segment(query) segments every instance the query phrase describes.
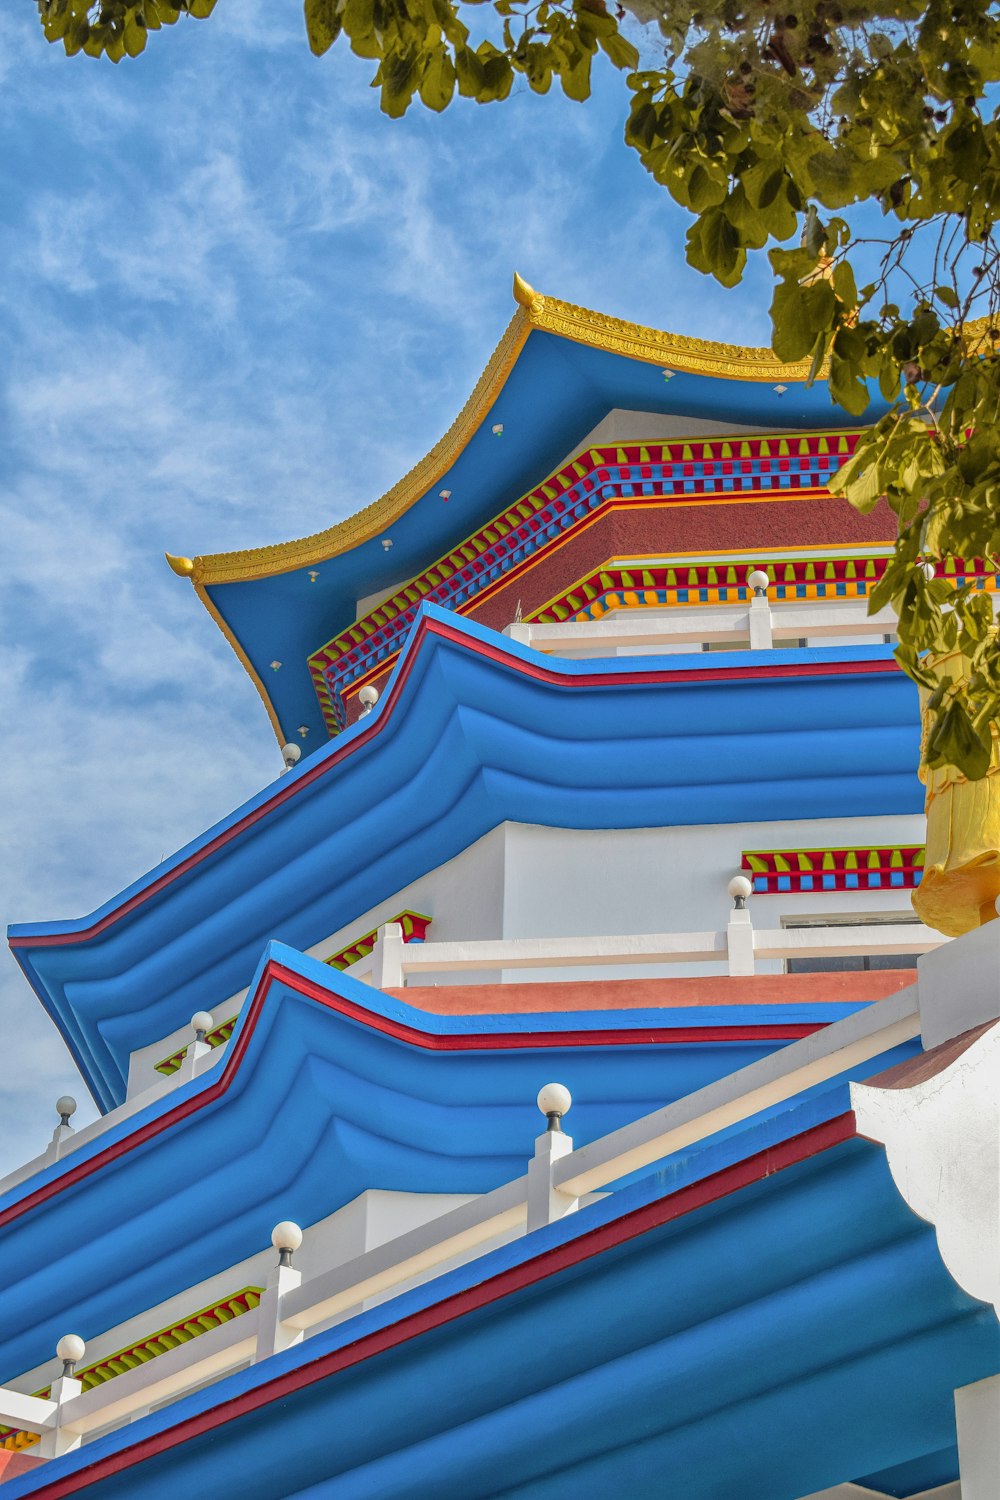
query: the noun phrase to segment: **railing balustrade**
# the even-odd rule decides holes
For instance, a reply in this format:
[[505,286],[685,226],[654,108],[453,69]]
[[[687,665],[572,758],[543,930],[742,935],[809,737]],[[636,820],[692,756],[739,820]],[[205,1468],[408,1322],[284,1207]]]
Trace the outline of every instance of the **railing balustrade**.
[[714,931],[594,937],[492,939],[404,944],[398,923],[382,926],[372,953],[351,968],[350,973],[380,989],[399,989],[409,982],[419,984],[421,975],[611,966],[714,963],[724,965],[730,976],[753,976],[758,961],[922,954],[948,941],[941,934],[920,923],[909,922],[754,929],[746,908],[733,911],[726,928]]
[[[259,1307],[84,1392],[69,1362],[47,1400],[0,1387],[0,1423],[39,1435],[38,1457],[56,1457],[113,1423],[129,1420],[237,1367],[285,1348],[342,1314],[350,1315],[372,1296],[394,1296],[416,1280],[437,1276],[460,1260],[475,1259],[503,1239],[544,1226],[576,1208],[580,1200],[641,1169],[874,1058],[919,1034],[921,1024],[914,986],[824,1028],[576,1150],[548,1108],[555,1098],[561,1115],[569,1106],[568,1090],[549,1084],[539,1094],[539,1107],[548,1114],[549,1130],[537,1137],[527,1173],[340,1265],[329,1266],[304,1281],[290,1260],[303,1235],[293,1223],[277,1225],[272,1240],[281,1252]],[[59,1345],[77,1344],[82,1358],[82,1341],[63,1338]]]
[[763,595],[738,606],[715,605],[627,610],[602,619],[545,623],[518,622],[507,627],[503,633],[516,642],[551,655],[570,655],[584,650],[589,654],[696,644],[763,649],[803,640],[834,644],[839,638],[863,636],[877,643],[896,630],[896,617],[889,608],[869,616],[865,598],[773,604]]

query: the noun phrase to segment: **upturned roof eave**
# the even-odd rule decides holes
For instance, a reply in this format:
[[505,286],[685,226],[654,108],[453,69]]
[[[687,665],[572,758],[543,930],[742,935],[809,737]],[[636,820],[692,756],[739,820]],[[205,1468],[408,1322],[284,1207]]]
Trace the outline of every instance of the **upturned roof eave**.
[[[244,986],[263,943],[277,931],[302,950],[328,937],[331,902],[345,924],[360,917],[386,895],[369,872],[392,850],[401,886],[444,863],[502,821],[528,821],[560,826],[620,827],[718,820],[765,809],[781,785],[775,816],[821,816],[845,810],[918,811],[921,789],[907,767],[917,756],[917,710],[885,647],[768,653],[728,653],[725,661],[706,668],[699,657],[571,662],[548,660],[450,612],[424,606],[376,712],[83,921],[17,925],[10,932],[11,946],[105,1107],[122,1098],[129,1053],[169,1033],[212,996],[232,995]],[[844,768],[826,738],[837,720],[839,745],[851,736],[862,759]],[[780,783],[769,762],[775,729],[787,724]],[[552,745],[544,786],[531,783],[541,737]],[[283,852],[270,873],[267,851],[276,837]],[[631,789],[637,776],[647,789],[638,804]],[[561,765],[565,775],[553,783],[550,768]],[[488,719],[498,732],[479,732]]]

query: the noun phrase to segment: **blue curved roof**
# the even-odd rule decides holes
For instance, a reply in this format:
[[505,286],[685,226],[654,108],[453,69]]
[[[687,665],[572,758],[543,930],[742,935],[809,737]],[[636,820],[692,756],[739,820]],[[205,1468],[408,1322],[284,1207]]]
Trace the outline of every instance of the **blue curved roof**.
[[918,812],[921,808],[916,691],[896,668],[889,647],[849,647],[668,658],[574,662],[552,660],[434,606],[424,606],[376,712],[82,921],[15,925],[10,944],[103,1109],[123,1100],[130,1053],[184,1025],[193,1011],[215,1004],[248,984],[264,945],[273,937],[304,950],[374,907],[390,884],[397,889],[445,862],[505,820],[588,829]]
[[339,1500],[512,1495],[567,1500],[622,1494],[658,1497],[680,1484],[689,1500],[789,1500],[855,1476],[889,1470],[932,1473],[955,1441],[953,1390],[1000,1370],[1000,1338],[994,1313],[959,1290],[940,1261],[932,1228],[911,1214],[896,1191],[880,1149],[853,1137],[849,1116],[818,1122],[817,1109],[801,1106],[716,1144],[685,1153],[642,1182],[130,1425],[9,1484],[11,1500],[35,1493],[168,1500],[179,1494],[231,1493],[230,1476],[238,1472],[240,1500],[272,1500],[335,1493]]
[[[555,469],[612,409],[669,414],[684,420],[720,422],[733,432],[749,426],[772,432],[844,427],[845,412],[833,403],[824,379],[807,388],[802,376],[781,375],[780,365],[768,377],[737,378],[678,369],[666,380],[663,366],[670,358],[614,351],[534,326],[529,331],[508,372],[489,402],[476,411],[474,427],[463,446],[446,436],[437,448],[457,448],[447,466],[433,465],[426,484],[403,511],[392,505],[382,519],[378,501],[363,529],[364,539],[330,555],[313,554],[299,567],[284,560],[282,547],[232,555],[254,559],[247,577],[218,582],[208,572],[203,591],[213,613],[240,648],[270,700],[287,739],[302,725],[310,732],[302,747],[311,755],[327,734],[306,665],[308,655],[355,620],[357,599],[392,590],[427,567]],[[886,405],[875,392],[869,410],[854,421],[859,427],[881,415]],[[713,345],[717,356],[746,352]],[[450,503],[441,504],[440,490],[451,491]],[[492,433],[502,423],[502,437]]]
[[[0,1372],[15,1373],[43,1361],[67,1325],[88,1338],[267,1246],[272,1225],[285,1217],[311,1225],[373,1187],[415,1192],[482,1193],[522,1174],[541,1123],[534,1102],[539,1087],[556,1074],[574,1093],[573,1133],[580,1145],[782,1047],[800,1025],[818,1027],[858,1007],[836,1005],[727,1007],[528,1016],[446,1017],[424,1013],[276,943],[267,949],[221,1065],[180,1086],[0,1197],[5,1273],[0,1289]],[[727,1040],[726,1028],[739,1025],[743,1040]]]

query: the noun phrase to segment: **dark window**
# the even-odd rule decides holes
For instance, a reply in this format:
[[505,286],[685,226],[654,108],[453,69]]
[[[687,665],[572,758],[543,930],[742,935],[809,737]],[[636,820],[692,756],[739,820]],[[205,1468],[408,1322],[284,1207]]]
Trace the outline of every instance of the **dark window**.
[[786,959],[786,973],[867,971],[894,969],[908,969],[916,967],[918,954],[888,954]]
[[[915,953],[893,954],[876,953],[872,955],[861,955],[790,958],[785,960],[785,971],[791,973],[872,971],[916,968],[919,954]],[[907,917],[905,913],[875,920],[866,921],[862,913],[846,915],[841,919],[828,922],[788,920],[782,924],[786,929],[827,931],[843,926],[869,926],[874,940],[881,925],[905,925],[908,921],[916,924],[916,919]]]

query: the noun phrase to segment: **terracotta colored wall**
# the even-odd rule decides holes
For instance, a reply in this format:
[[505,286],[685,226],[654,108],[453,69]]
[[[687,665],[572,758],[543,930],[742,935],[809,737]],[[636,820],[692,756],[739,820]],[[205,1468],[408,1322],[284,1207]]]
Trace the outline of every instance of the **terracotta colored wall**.
[[385,992],[419,1009],[438,1014],[460,1015],[717,1006],[869,1002],[888,997],[916,981],[915,969],[733,977],[705,976],[679,978],[620,980],[588,980],[548,983],[393,988]]
[[732,504],[692,505],[664,505],[633,510],[612,510],[558,550],[501,587],[493,596],[468,610],[469,617],[499,630],[514,620],[518,599],[526,616],[612,558],[652,554],[673,557],[685,553],[757,552],[761,563],[769,562],[769,553],[780,548],[888,542],[895,535],[893,515],[883,504],[865,517],[840,498],[822,498],[770,502],[741,500]]
[[[895,535],[895,517],[883,501],[867,516],[861,515],[842,498],[826,497],[780,501],[754,501],[743,498],[730,504],[662,504],[632,509],[612,509],[600,514],[591,525],[535,565],[507,579],[491,596],[471,606],[467,616],[500,631],[514,620],[518,603],[526,617],[582,578],[617,557],[659,555],[672,558],[684,553],[756,552],[759,562],[768,563],[771,552],[780,548],[888,544]],[[357,720],[359,707],[354,687],[346,701],[348,724]],[[381,693],[392,667],[392,663],[374,682]]]

